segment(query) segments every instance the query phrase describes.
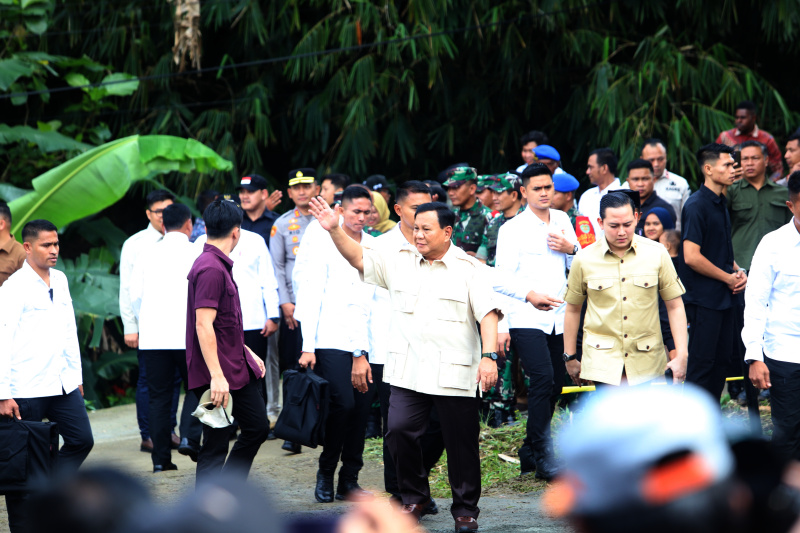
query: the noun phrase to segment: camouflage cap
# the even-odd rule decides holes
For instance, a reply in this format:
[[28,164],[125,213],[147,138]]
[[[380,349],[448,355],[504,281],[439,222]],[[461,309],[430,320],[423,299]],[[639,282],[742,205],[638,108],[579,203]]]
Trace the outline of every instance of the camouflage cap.
[[505,173],[494,176],[495,180],[489,187],[494,191],[500,193],[502,192],[514,190],[516,185],[515,184],[518,178],[515,174]]
[[449,170],[446,175],[446,179],[443,184],[444,187],[448,187],[455,184],[462,184],[458,182],[476,181],[477,183],[478,177],[476,169],[472,167],[456,167]]
[[477,192],[481,192],[492,185],[493,181],[495,177],[494,175],[482,175],[478,176],[477,183]]

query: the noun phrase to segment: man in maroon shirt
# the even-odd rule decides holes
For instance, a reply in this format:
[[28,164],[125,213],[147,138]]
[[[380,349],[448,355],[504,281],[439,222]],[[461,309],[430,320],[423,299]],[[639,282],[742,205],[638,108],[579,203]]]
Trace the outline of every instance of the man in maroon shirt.
[[741,101],[735,109],[735,128],[721,132],[715,142],[733,147],[738,150],[743,142],[750,140],[759,142],[767,147],[769,163],[768,177],[774,181],[780,180],[783,172],[783,163],[780,150],[772,135],[765,131],[758,128],[757,123],[757,106],[751,101]]
[[242,221],[242,211],[235,203],[224,200],[215,200],[203,214],[208,238],[202,253],[195,262],[188,276],[189,283],[187,312],[186,351],[189,388],[199,397],[210,388],[212,403],[226,407],[230,396],[233,400],[233,418],[238,421],[241,433],[226,461],[230,429],[203,426],[203,444],[198,457],[196,481],[224,470],[233,470],[246,477],[260,446],[268,436],[269,424],[264,407],[265,401],[256,380],[265,374],[264,364],[244,343],[243,323],[237,286],[232,276],[233,261],[228,257],[239,241]]

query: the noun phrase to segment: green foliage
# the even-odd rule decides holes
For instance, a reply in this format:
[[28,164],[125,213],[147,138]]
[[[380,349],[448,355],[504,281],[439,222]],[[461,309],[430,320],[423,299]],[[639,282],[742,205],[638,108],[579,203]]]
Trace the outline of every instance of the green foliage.
[[19,233],[27,221],[43,217],[60,227],[87,216],[94,214],[122,198],[133,182],[147,178],[154,174],[176,171],[182,173],[229,169],[231,164],[207,147],[196,141],[167,136],[132,136],[107,143],[82,154],[53,169],[32,181],[34,191],[9,203],[13,216],[12,233]]

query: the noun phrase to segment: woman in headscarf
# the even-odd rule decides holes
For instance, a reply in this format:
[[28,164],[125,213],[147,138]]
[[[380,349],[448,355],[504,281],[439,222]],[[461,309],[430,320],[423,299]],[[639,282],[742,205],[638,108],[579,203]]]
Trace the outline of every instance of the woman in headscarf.
[[378,192],[372,191],[373,206],[377,211],[378,221],[365,230],[372,236],[378,236],[392,229],[397,224],[389,219],[390,214],[388,206],[383,196]]
[[675,229],[675,223],[670,213],[662,207],[654,207],[649,210],[645,216],[644,232],[644,236],[651,240],[658,241],[665,230]]

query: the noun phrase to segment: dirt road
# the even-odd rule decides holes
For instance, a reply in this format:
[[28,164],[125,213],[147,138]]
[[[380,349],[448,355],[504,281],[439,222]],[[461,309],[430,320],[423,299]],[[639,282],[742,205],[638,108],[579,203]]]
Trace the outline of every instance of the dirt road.
[[[194,486],[195,466],[188,458],[173,452],[173,462],[179,467],[177,471],[153,474],[150,456],[139,451],[139,440],[134,404],[89,413],[96,445],[87,460],[86,465],[111,465],[131,473],[148,485],[158,502],[165,504],[173,503]],[[306,448],[300,455],[288,455],[279,448],[283,441],[266,441],[261,448],[255,461],[250,480],[270,493],[281,513],[290,514],[346,513],[349,503],[318,504],[314,499],[313,488],[319,451]],[[541,514],[538,504],[539,494],[506,494],[492,491],[480,501],[481,510],[480,525],[484,533],[529,532],[560,533],[570,531],[561,524],[550,521]],[[449,501],[439,501],[441,512],[437,515],[424,518],[422,524],[430,533],[448,533],[453,531],[453,522],[449,512]],[[359,479],[362,486],[380,492],[383,485],[381,464],[375,461],[367,461]],[[8,533],[8,527],[4,499],[0,498],[0,533]]]

